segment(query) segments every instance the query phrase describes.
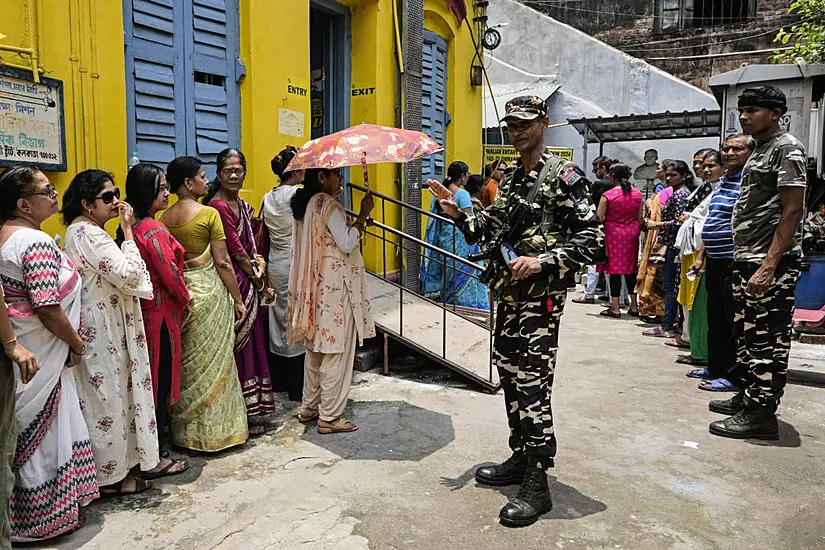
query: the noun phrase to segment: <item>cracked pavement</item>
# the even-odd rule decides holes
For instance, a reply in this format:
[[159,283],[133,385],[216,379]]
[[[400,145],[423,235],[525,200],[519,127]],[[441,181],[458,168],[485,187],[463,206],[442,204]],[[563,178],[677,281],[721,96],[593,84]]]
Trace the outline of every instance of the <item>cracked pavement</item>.
[[562,324],[561,347],[554,394],[559,450],[556,468],[550,472],[555,508],[532,527],[514,530],[498,524],[497,512],[518,487],[488,488],[475,485],[473,471],[479,465],[509,457],[502,397],[466,387],[445,370],[429,368],[423,376],[402,365],[391,367],[392,377],[357,373],[347,414],[360,426],[359,432],[323,436],[294,419],[295,404],[283,403],[279,430],[226,453],[188,457],[190,470],[179,476],[155,481],[153,490],[135,497],[101,500],[88,507],[88,523],[81,531],[51,543],[47,549],[355,549],[618,548],[651,549],[825,548],[825,388],[790,384],[781,406],[781,440],[771,443],[725,440],[707,434],[707,424],[719,417],[707,411],[707,401],[717,396],[700,390],[674,362],[677,351],[663,345],[661,340],[641,337],[637,320],[598,318],[599,307],[568,303]]

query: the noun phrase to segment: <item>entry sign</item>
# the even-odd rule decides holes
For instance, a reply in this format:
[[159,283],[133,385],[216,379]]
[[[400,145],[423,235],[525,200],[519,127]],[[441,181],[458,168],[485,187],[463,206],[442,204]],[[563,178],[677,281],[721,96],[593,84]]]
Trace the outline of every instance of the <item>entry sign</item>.
[[6,166],[23,164],[37,166],[48,171],[66,171],[65,124],[63,114],[63,82],[49,78],[41,78],[41,83],[34,83],[27,72],[10,68],[0,67],[0,166]]
[[[484,150],[484,165],[490,164],[498,160],[502,160],[508,165],[512,164],[519,156],[514,147],[507,145],[503,146],[499,145],[487,145]],[[547,148],[553,154],[571,162],[573,158],[573,150],[568,148],[549,147]]]

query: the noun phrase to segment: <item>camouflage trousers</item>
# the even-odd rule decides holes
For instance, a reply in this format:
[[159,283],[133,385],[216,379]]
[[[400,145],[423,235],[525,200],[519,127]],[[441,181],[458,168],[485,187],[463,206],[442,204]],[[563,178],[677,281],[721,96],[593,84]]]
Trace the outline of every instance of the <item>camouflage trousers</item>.
[[748,296],[745,291],[749,280],[759,267],[759,263],[735,262],[733,267],[732,286],[736,307],[734,318],[734,329],[737,341],[737,368],[742,374],[740,380],[730,380],[738,386],[746,388],[745,394],[754,404],[775,407],[784,393],[791,342],[792,322],[796,284],[800,274],[800,260],[785,257],[780,261],[775,272],[773,284],[762,297]]
[[558,332],[567,291],[552,292],[548,299],[531,302],[500,302],[498,306],[494,334],[493,362],[497,367],[504,395],[510,433],[509,444],[513,451],[519,453],[526,452],[529,466],[545,469],[553,467],[556,448],[551,401],[552,388],[558,347]]

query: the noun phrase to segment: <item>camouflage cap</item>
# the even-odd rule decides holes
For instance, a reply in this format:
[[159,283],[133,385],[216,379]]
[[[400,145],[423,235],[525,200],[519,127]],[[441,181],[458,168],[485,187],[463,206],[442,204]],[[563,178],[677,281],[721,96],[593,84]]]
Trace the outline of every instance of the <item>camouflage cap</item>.
[[501,122],[505,122],[509,118],[524,120],[532,120],[538,118],[543,118],[547,116],[547,108],[544,100],[536,96],[519,96],[508,101],[505,106],[506,114],[502,117]]

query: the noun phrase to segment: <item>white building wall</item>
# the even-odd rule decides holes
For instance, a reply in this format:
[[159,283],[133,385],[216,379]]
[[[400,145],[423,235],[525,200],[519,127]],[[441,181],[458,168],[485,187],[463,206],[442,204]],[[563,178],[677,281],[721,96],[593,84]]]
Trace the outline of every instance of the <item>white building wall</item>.
[[[720,108],[713,96],[650,65],[513,0],[491,0],[488,12],[490,26],[507,24],[498,30],[502,35],[502,43],[495,51],[487,53],[488,74],[493,85],[512,82],[533,82],[536,76],[554,75],[561,88],[550,100],[551,124],[574,118],[654,113],[667,111],[678,112],[704,109],[713,110]],[[689,161],[696,149],[719,146],[717,138],[703,138],[606,144],[604,153],[634,167],[642,163],[644,151],[651,148],[659,150],[659,159],[670,158]],[[582,163],[583,138],[570,126],[547,130],[548,145],[573,148],[575,162]],[[598,144],[589,144],[588,160],[598,157]]]

